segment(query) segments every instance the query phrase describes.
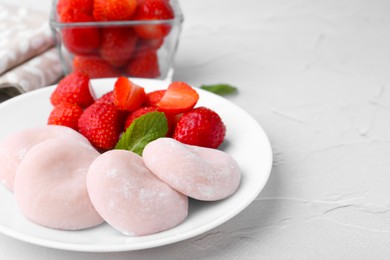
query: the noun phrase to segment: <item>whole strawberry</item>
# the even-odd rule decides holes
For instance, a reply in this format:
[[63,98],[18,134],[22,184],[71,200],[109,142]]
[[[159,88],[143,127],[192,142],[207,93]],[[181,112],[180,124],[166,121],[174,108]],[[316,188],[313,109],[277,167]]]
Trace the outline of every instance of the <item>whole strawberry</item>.
[[84,73],[80,72],[72,72],[72,73],[64,77],[59,83],[53,92],[50,98],[51,103],[55,106],[59,104],[64,102],[76,104],[84,108],[88,106],[94,102],[93,98],[90,91],[90,79],[88,75]]
[[[96,54],[98,51],[100,46],[101,40],[100,32],[98,28],[90,27],[74,27],[69,28],[65,27],[62,30],[62,39],[64,44],[69,51],[74,54],[81,55],[87,55]],[[65,23],[92,22],[94,21],[93,17],[87,13],[75,8],[69,7],[63,9],[59,15],[60,21]]]
[[102,58],[98,56],[75,56],[73,60],[73,69],[74,71],[78,71],[86,73],[90,78],[98,78],[113,77],[117,77],[121,74],[106,61]]
[[135,48],[138,37],[132,28],[126,27],[110,27],[102,29],[102,36],[101,55],[107,62],[113,66],[118,67],[125,65],[130,59]]
[[48,125],[59,125],[66,126],[72,128],[77,131],[78,129],[78,121],[80,117],[83,112],[82,108],[76,104],[68,103],[60,103],[52,109],[48,119]]
[[[142,106],[128,115],[125,122],[125,131],[134,121],[135,120],[143,115],[147,114],[151,112],[162,112],[155,106]],[[168,130],[166,135],[167,137],[171,137],[173,133],[174,128],[176,124],[177,118],[176,120],[176,115],[172,115],[168,114],[165,113],[165,118],[166,116],[168,126]]]
[[208,108],[203,107],[199,107],[192,110],[192,111],[184,113],[178,121],[175,129],[173,134],[173,138],[181,142],[186,144],[199,146],[203,147],[214,148],[218,148],[222,143],[225,137],[226,132],[226,128],[219,115],[214,111]]
[[[169,2],[165,0],[139,0],[137,10],[133,20],[168,20],[174,18],[174,12]],[[156,24],[150,23],[146,24],[146,23],[135,27],[136,31],[140,37],[147,39],[160,39],[166,35],[170,32],[171,26],[169,23],[160,23]]]
[[92,15],[93,8],[93,4],[94,0],[58,0],[57,5],[57,13],[60,15],[62,11],[68,8],[77,9],[81,11],[90,15]]
[[127,75],[131,77],[152,78],[156,78],[160,76],[159,64],[158,63],[158,57],[156,51],[147,51],[149,52],[136,53],[129,63],[124,69],[124,71]]
[[98,21],[109,21],[128,20],[132,17],[137,7],[137,0],[94,0],[93,13],[94,18]]
[[103,102],[101,103],[95,103],[90,106],[84,111],[79,120],[78,123],[79,132],[85,136],[96,148],[103,151],[115,148],[115,146],[123,129],[123,126],[126,114],[125,114],[117,109],[112,105]]
[[95,103],[104,103],[115,106],[114,102],[113,91],[114,90],[110,91],[106,93],[99,98],[95,100]]
[[143,106],[132,112],[127,116],[125,123],[125,129],[126,129],[130,126],[133,121],[141,116],[151,112],[155,112],[159,110],[158,109],[157,107],[145,107]]
[[162,46],[164,42],[164,38],[162,37],[158,38],[150,39],[139,38],[136,45],[136,50],[134,50],[138,53],[154,51],[156,51]]

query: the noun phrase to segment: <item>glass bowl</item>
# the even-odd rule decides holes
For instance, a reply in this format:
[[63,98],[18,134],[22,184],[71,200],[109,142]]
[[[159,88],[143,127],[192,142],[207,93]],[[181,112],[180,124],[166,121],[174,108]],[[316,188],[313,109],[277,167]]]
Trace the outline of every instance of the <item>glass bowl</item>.
[[[60,22],[57,10],[57,0],[54,0],[52,6],[49,23],[53,33],[65,76],[75,70],[86,72],[92,78],[102,78],[123,76],[143,78],[166,79],[172,73],[174,57],[178,46],[184,16],[177,0],[171,0],[169,1],[174,13],[174,19],[158,20],[136,20],[116,21],[82,22]],[[165,33],[162,34],[149,36],[143,32],[156,29],[157,28]]]

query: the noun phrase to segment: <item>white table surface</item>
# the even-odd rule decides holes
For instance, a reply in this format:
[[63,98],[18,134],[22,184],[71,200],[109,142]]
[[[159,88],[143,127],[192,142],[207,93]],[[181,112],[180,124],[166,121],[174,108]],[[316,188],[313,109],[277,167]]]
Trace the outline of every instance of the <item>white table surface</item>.
[[[170,245],[146,250],[116,253],[84,253],[56,250],[28,244],[0,234],[0,259],[232,259],[389,259],[390,255],[390,17],[390,1],[382,0],[233,0],[213,0],[205,1],[179,0],[186,18],[176,60],[174,79],[186,81],[196,86],[205,83],[229,83],[239,87],[239,95],[226,97],[247,111],[263,126],[271,141],[274,154],[273,168],[267,185],[255,201],[241,213],[226,223],[202,235]],[[32,1],[28,0],[0,0],[49,12],[50,0]]]

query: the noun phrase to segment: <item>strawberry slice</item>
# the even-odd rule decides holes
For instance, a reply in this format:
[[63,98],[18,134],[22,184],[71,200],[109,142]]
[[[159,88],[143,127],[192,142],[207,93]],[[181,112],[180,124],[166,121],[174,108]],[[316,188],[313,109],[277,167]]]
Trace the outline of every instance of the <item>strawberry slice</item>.
[[184,82],[172,82],[168,87],[165,93],[161,99],[157,104],[157,105],[161,111],[171,114],[176,114],[186,112],[192,109],[195,105],[199,99],[199,96],[195,89],[194,89],[189,85]]
[[137,85],[125,77],[121,76],[117,80],[114,86],[114,91],[113,96],[115,105],[118,109],[128,111],[133,111],[137,109],[142,105],[145,100],[146,95],[143,87]]

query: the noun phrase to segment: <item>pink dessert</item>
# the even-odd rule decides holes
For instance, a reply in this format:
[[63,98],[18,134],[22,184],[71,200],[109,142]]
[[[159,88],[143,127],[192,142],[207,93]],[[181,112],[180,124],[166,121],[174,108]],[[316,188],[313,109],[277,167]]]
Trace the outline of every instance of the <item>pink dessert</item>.
[[188,216],[188,197],[176,191],[153,175],[145,165],[141,157],[132,152],[121,150],[111,150],[99,156],[90,166],[87,177],[87,187],[92,203],[101,216],[113,227],[122,233],[129,236],[141,236],[156,233],[174,227],[183,221]]
[[188,196],[198,200],[211,201],[219,200],[227,197],[234,193],[239,186],[241,175],[238,165],[234,159],[225,152],[215,149],[187,145],[179,142],[171,138],[160,138],[148,144],[143,151],[143,158],[146,165],[156,176],[178,191]]
[[37,144],[45,140],[52,138],[60,138],[68,140],[78,140],[89,144],[89,142],[83,135],[72,129],[67,127],[54,125],[50,125],[46,126],[27,129],[10,135],[0,142],[0,180],[8,190],[13,191],[14,182],[16,170],[20,162],[28,150]]
[[93,206],[89,198],[86,185],[86,177],[88,169],[93,160],[100,155],[90,144],[80,141],[53,138],[41,142],[30,149],[24,156],[17,169],[14,186],[14,194],[18,205],[22,213],[30,220],[40,225],[56,229],[65,230],[77,230],[92,227],[105,222],[96,211]]

